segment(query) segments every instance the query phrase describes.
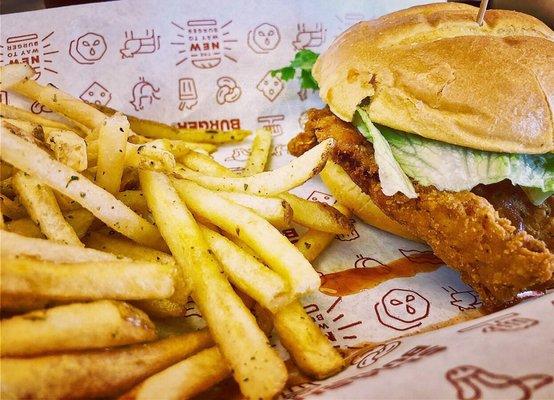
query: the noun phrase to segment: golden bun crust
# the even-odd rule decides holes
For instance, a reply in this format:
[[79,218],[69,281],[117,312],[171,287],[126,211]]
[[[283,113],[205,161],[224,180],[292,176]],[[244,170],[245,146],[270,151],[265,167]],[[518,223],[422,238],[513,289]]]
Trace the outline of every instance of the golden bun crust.
[[319,84],[321,97],[339,118],[350,121],[358,104],[365,98],[370,98],[369,115],[374,122],[452,144],[490,151],[532,154],[554,152],[554,32],[534,17],[512,11],[488,10],[481,28],[475,21],[478,8],[468,5],[452,3],[440,3],[414,7],[387,15],[375,20],[358,23],[338,37],[326,52],[320,56],[313,69],[313,75]]

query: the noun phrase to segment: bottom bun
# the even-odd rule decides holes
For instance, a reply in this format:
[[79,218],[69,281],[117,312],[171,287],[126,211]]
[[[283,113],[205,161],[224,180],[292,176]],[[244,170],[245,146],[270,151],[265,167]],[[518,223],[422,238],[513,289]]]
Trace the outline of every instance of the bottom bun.
[[372,200],[369,195],[365,194],[351,179],[341,166],[329,160],[320,175],[324,183],[331,191],[336,200],[348,208],[359,218],[366,223],[380,229],[399,236],[412,240],[422,242],[398,223],[383,213],[375,204]]

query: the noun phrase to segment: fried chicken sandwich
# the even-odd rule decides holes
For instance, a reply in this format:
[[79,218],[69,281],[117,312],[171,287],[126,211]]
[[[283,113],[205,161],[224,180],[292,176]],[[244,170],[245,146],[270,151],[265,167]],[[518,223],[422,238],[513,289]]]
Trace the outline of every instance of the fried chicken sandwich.
[[554,266],[554,119],[554,33],[545,24],[530,16],[512,11],[488,10],[482,26],[475,23],[478,8],[462,4],[443,3],[415,7],[356,24],[337,38],[327,51],[318,58],[312,72],[327,108],[309,111],[304,131],[289,143],[289,151],[296,156],[328,137],[334,137],[338,142],[332,158],[335,164],[323,176],[340,201],[341,191],[353,189],[332,184],[335,174],[347,174],[362,193],[354,210],[361,210],[365,221],[387,230],[412,236],[427,243],[444,262],[459,271],[463,279],[475,289],[487,305],[503,305],[515,299],[518,293],[545,285],[552,281]]

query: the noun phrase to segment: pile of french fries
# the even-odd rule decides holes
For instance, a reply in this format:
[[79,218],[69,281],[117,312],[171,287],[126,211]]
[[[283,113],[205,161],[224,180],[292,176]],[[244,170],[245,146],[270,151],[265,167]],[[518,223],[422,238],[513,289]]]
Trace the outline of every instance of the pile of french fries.
[[[246,399],[271,399],[284,389],[288,375],[285,363],[269,343],[268,334],[275,332],[300,371],[316,380],[327,377],[343,369],[343,358],[300,305],[299,296],[319,288],[320,278],[310,263],[331,243],[336,234],[348,234],[352,228],[347,208],[304,200],[288,192],[320,172],[335,144],[330,138],[282,168],[265,172],[271,147],[271,134],[265,130],[256,131],[249,159],[241,173],[231,171],[209,156],[220,144],[245,139],[249,131],[210,131],[188,130],[128,116],[114,110],[92,106],[51,86],[42,86],[32,79],[34,71],[24,63],[0,67],[0,87],[39,102],[56,113],[56,119],[39,116],[12,106],[1,104],[0,150],[1,166],[1,323],[1,399],[14,399],[115,397],[127,399],[182,399],[194,397],[225,379],[233,376]],[[208,327],[194,332],[185,328],[162,329],[183,320],[191,297]],[[294,223],[308,228],[294,246],[279,232]]]

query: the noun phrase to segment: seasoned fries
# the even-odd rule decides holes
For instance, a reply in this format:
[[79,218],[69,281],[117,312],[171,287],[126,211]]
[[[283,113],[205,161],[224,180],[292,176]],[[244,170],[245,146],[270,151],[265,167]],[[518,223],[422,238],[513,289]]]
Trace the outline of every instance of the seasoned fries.
[[54,158],[73,169],[79,172],[86,170],[88,166],[87,151],[87,146],[85,140],[74,132],[70,130],[50,129],[43,129],[45,142],[53,152]]
[[263,196],[270,196],[285,192],[295,187],[300,185],[318,173],[323,168],[328,157],[335,144],[334,139],[327,139],[308,151],[285,166],[273,171],[264,172],[248,177],[215,177],[205,176],[195,171],[185,168],[176,168],[175,173],[176,176],[183,179],[188,179],[208,188],[225,191],[233,191],[258,195]]
[[274,312],[286,304],[291,302],[292,298],[288,291],[288,285],[280,276],[259,262],[252,256],[223,236],[205,227],[201,226],[201,230],[208,245],[220,263],[229,280],[238,288],[263,306]]
[[265,219],[279,229],[289,228],[293,218],[293,211],[290,206],[289,203],[282,199],[266,197],[261,197],[242,193],[232,192],[218,192],[219,195],[235,203],[250,209]]
[[99,127],[106,117],[103,113],[97,110],[86,103],[50,85],[46,86],[40,85],[35,81],[27,79],[12,86],[13,90],[22,95],[37,101],[54,111],[58,112],[75,121],[82,124],[91,129]]
[[140,171],[140,179],[142,188],[155,219],[176,260],[192,284],[192,296],[208,325],[216,343],[233,371],[233,375],[246,396],[252,398],[271,399],[283,389],[286,379],[286,369],[282,361],[269,345],[265,336],[258,327],[253,317],[221,273],[220,268],[211,253],[196,222],[182,202],[166,176],[152,171]]
[[[336,236],[335,234],[320,231],[313,229],[309,229],[301,235],[295,245],[307,260],[311,262],[315,260],[330,244]],[[335,208],[342,214],[348,218],[351,214],[349,210],[340,204],[335,204]]]
[[249,155],[244,168],[241,172],[241,176],[250,176],[264,171],[271,148],[272,136],[270,131],[264,128],[256,130],[256,135],[253,141],[250,154]]
[[147,379],[128,393],[120,398],[120,400],[148,400],[156,398],[162,393],[164,400],[182,400],[191,398],[202,392],[230,375],[231,371],[221,353],[217,347],[212,347],[202,351],[154,375]]
[[14,134],[3,124],[0,128],[2,145],[0,152],[1,158],[25,172],[33,175],[54,189],[59,191],[78,202],[113,229],[140,243],[158,248],[163,248],[162,240],[156,228],[116,199],[110,194],[92,183],[82,175],[50,157],[47,153],[37,147]]
[[35,258],[45,261],[49,261],[61,263],[82,262],[116,261],[123,258],[112,254],[92,249],[86,249],[79,246],[72,246],[41,239],[25,237],[8,231],[0,231],[0,252],[3,257],[12,257],[23,256]]
[[340,371],[344,366],[344,362],[337,350],[336,350],[307,313],[299,302],[295,301],[282,309],[274,315],[274,326],[279,336],[284,347],[288,350],[295,362],[302,371],[317,379],[323,379]]
[[195,171],[200,172],[206,175],[211,176],[235,176],[237,175],[213,159],[213,158],[209,156],[195,151],[192,151],[178,159],[186,167]]
[[71,263],[59,264],[48,261],[42,261],[20,257],[16,259],[2,257],[1,282],[0,292],[2,295],[26,297],[36,297],[49,300],[66,301],[104,299],[129,300],[167,298],[173,294],[173,280],[170,269],[164,265],[142,262],[112,261]]
[[43,129],[47,127],[50,128],[62,130],[71,130],[70,126],[61,122],[49,119],[44,117],[40,115],[35,114],[29,111],[2,103],[0,103],[0,114],[2,118],[19,120],[26,121],[39,125],[43,127]]
[[108,351],[102,350],[43,356],[35,358],[3,358],[0,372],[1,388],[1,397],[7,399],[32,398],[36,399],[57,398],[94,398],[115,396],[131,388],[148,377],[213,344],[208,332],[204,330],[145,344],[133,345]]
[[98,185],[113,194],[119,191],[125,163],[127,138],[129,134],[129,124],[126,118],[122,114],[116,113],[115,115],[106,118],[98,129],[98,148],[96,180]]
[[146,314],[126,303],[106,300],[96,302],[64,305],[44,310],[36,311],[2,320],[0,324],[1,346],[1,356],[26,356],[72,350],[93,349],[144,342],[156,339],[155,327]]
[[293,221],[299,224],[319,231],[338,234],[347,234],[351,232],[353,228],[349,218],[344,215],[336,209],[324,203],[305,200],[299,197],[289,193],[283,193],[278,196],[287,202],[292,209],[292,217]]
[[184,180],[174,179],[173,182],[181,197],[192,211],[200,215],[230,234],[236,236],[254,250],[267,264],[271,268],[284,278],[289,284],[294,294],[301,294],[318,288],[320,281],[318,275],[309,263],[291,243],[264,219],[248,209],[223,198],[215,193],[192,182]]
[[[287,193],[320,172],[334,147],[334,139],[328,139],[281,168],[266,172],[273,142],[270,130],[257,129],[245,167],[240,173],[232,171],[210,156],[222,144],[241,141],[252,132],[240,129],[226,131],[180,128],[127,115],[113,109],[85,102],[50,85],[44,86],[30,79],[34,71],[26,65],[0,66],[0,89],[14,91],[51,109],[57,116],[52,119],[0,103],[0,313],[0,398],[53,398],[185,399],[195,397],[224,379],[233,377],[247,399],[276,399],[288,380],[284,361],[267,340],[275,329],[298,368],[309,377],[324,378],[342,369],[344,361],[302,307],[298,297],[319,287],[319,276],[310,263],[340,234],[347,234],[352,227],[347,208],[308,201]],[[294,223],[308,228],[295,246],[278,230],[292,228]]]
[[9,89],[16,84],[24,80],[27,80],[31,78],[36,74],[33,68],[27,64],[13,63],[0,67],[0,90],[5,90]]
[[13,176],[13,184],[15,189],[33,221],[37,224],[44,235],[48,238],[56,242],[68,244],[76,246],[83,246],[75,232],[64,218],[54,196],[52,189],[33,177],[19,171]]

